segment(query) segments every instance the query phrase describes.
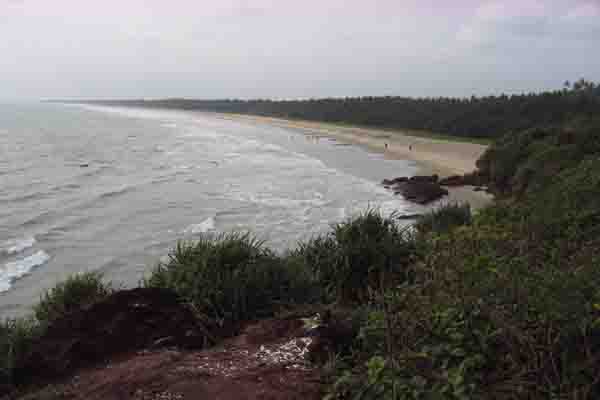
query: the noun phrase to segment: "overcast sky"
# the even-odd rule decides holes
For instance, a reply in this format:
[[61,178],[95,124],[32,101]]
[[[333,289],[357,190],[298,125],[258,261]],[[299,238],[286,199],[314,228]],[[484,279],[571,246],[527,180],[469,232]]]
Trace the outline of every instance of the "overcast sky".
[[247,0],[0,0],[0,99],[69,98],[187,97],[208,98],[283,98],[372,95],[431,96],[468,96],[475,94],[509,93],[559,88],[564,80],[582,77],[600,82],[600,0]]

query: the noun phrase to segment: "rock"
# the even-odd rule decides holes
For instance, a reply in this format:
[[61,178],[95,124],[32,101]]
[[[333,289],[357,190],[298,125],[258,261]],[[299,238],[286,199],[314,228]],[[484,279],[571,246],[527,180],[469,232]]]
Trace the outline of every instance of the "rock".
[[[438,183],[439,179],[439,175],[433,174],[435,175],[418,175],[411,177],[399,177],[392,179],[383,179],[382,184],[387,188],[391,188],[397,194],[403,195],[407,200],[422,204],[426,204],[438,199],[443,196],[448,194],[447,190],[442,188]],[[408,216],[401,219],[414,219],[414,216]]]
[[417,175],[410,178],[409,180],[412,182],[424,182],[437,183],[439,179],[438,175],[435,174],[430,176],[424,175],[426,176],[421,176]]
[[396,177],[398,178],[390,179],[384,179],[381,184],[387,187],[392,186],[395,184],[408,181],[410,179],[407,177]]
[[465,181],[463,176],[461,175],[454,175],[444,178],[439,181],[439,184],[443,186],[461,186],[465,185]]
[[407,177],[398,177],[392,180],[392,184],[395,184],[405,182],[409,180],[409,178]]
[[395,186],[395,194],[401,194],[406,199],[421,204],[427,204],[440,198],[448,194],[447,190],[443,188],[437,183],[416,180],[418,181],[412,181],[401,183]]
[[487,189],[485,187],[477,186],[473,188],[473,191],[478,192],[482,191],[486,191]]
[[474,172],[462,175],[454,175],[444,178],[439,181],[439,184],[443,186],[468,186],[466,185],[475,186],[484,186],[486,183],[484,178],[481,173],[476,171]]
[[118,354],[164,345],[191,348],[202,348],[213,341],[208,337],[208,327],[202,326],[191,309],[180,302],[178,296],[173,291],[155,288],[139,288],[135,289],[118,291],[105,299],[88,307],[77,310],[53,322],[41,337],[35,340],[30,349],[21,361],[17,363],[15,374],[20,383],[37,382],[61,377],[78,369],[107,359]]

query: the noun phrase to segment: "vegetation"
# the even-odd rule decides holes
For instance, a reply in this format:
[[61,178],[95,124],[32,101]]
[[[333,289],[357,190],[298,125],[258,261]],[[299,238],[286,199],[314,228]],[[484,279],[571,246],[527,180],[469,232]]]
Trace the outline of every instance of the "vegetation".
[[103,281],[102,275],[96,272],[87,272],[80,274],[72,275],[64,281],[59,283],[53,288],[45,292],[41,297],[39,303],[34,306],[35,319],[42,324],[46,325],[76,309],[89,305],[108,296],[113,290],[111,286]]
[[13,382],[14,378],[13,373],[16,364],[30,346],[31,341],[35,339],[41,332],[41,327],[34,318],[24,318],[10,319],[3,321],[0,325],[0,384],[7,384]]
[[34,315],[26,317],[5,320],[0,325],[0,384],[8,384],[13,382],[13,371],[17,363],[28,350],[34,340],[42,335],[47,326],[57,319],[64,316],[73,311],[91,304],[109,295],[113,290],[111,286],[102,280],[102,275],[94,272],[89,272],[71,276],[43,294],[39,302],[34,308]]
[[408,268],[412,261],[415,243],[407,230],[402,228],[392,218],[385,218],[378,210],[368,209],[363,213],[342,223],[334,225],[330,233],[317,237],[305,243],[301,243],[298,249],[292,253],[292,257],[300,258],[307,269],[312,271],[315,280],[331,300],[344,304],[368,300],[370,290],[381,289],[403,281],[408,273]]
[[600,162],[598,158],[600,126],[597,120],[586,119],[555,127],[533,129],[504,137],[483,156],[480,167],[500,193],[497,202],[473,217],[471,224],[459,217],[450,228],[446,218],[457,210],[452,208],[432,214],[416,225],[429,233],[420,237],[417,257],[410,280],[373,298],[370,304],[370,314],[354,344],[353,356],[345,360],[331,389],[330,398],[367,399],[433,399],[564,398],[591,399],[600,397],[600,382],[596,373],[600,368],[600,194]]
[[470,225],[472,221],[472,216],[470,206],[467,202],[466,204],[446,204],[434,210],[418,219],[414,226],[416,232],[420,235],[433,234],[431,233],[440,234],[445,233],[457,226],[466,225]]
[[265,116],[367,126],[381,128],[428,131],[458,137],[496,139],[505,134],[539,126],[558,125],[568,122],[576,115],[592,116],[600,113],[600,86],[582,79],[573,84],[566,82],[563,89],[545,93],[463,98],[429,98],[379,97],[341,98],[278,101],[266,100],[204,100],[184,99],[89,101],[96,104],[192,110]]
[[232,233],[214,237],[206,236],[193,243],[179,243],[169,256],[169,261],[158,266],[144,284],[148,287],[159,287],[173,289],[184,299],[191,303],[199,313],[221,325],[236,325],[255,318],[269,316],[277,309],[288,304],[295,304],[315,300],[318,296],[308,271],[293,263],[286,263],[249,234]]

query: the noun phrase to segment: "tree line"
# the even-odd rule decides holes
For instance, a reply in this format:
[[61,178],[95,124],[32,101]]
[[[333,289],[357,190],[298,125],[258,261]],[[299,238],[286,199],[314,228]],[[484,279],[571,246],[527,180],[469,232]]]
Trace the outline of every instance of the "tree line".
[[240,100],[236,99],[208,100],[177,98],[150,100],[107,100],[86,102],[95,104],[191,110],[226,113],[232,113],[357,125],[379,128],[421,130],[462,137],[495,139],[510,131],[519,131],[536,126],[553,126],[562,124],[578,116],[587,117],[600,113],[600,85],[581,79],[573,83],[567,81],[562,89],[540,93],[462,98],[415,98],[387,96],[383,97],[356,97],[297,100]]

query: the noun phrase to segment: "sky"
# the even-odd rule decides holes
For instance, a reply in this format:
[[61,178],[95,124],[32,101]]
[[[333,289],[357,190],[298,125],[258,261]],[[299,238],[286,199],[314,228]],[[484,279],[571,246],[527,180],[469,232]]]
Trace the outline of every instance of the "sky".
[[537,91],[560,88],[565,80],[586,79],[600,82],[600,0],[247,0],[0,0],[0,99],[97,98],[151,98],[174,97],[214,98],[273,98],[277,99],[379,95],[422,97],[483,95]]

